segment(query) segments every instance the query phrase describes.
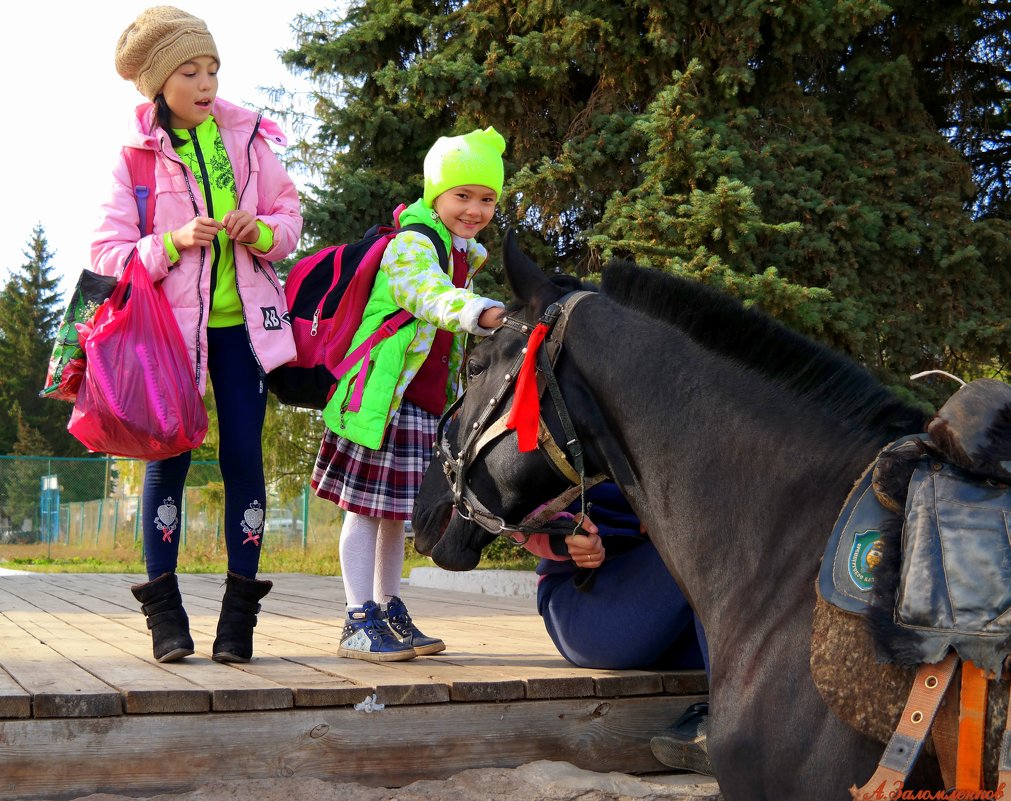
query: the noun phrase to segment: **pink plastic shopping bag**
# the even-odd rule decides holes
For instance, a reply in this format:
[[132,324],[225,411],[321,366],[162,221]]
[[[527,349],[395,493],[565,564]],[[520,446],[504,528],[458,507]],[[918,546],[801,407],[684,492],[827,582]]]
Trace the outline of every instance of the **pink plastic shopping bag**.
[[68,426],[68,431],[91,451],[150,460],[166,459],[200,446],[208,429],[208,419],[186,348],[172,310],[161,289],[155,285],[135,252],[110,298],[97,310],[92,327],[80,331],[86,359],[85,373]]

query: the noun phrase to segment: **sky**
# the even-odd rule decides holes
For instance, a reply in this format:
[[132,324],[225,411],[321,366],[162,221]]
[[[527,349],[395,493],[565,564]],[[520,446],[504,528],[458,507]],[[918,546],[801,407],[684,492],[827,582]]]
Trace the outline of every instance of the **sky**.
[[[89,266],[91,240],[112,168],[136,106],[146,101],[133,84],[119,77],[114,68],[115,46],[122,31],[148,6],[160,4],[157,0],[102,0],[93,4],[74,0],[32,0],[17,4],[17,13],[9,15],[0,56],[0,73],[3,77],[0,125],[0,152],[3,158],[2,211],[4,233],[0,243],[0,283],[28,260],[24,254],[36,224],[42,224],[53,257],[50,263],[62,277],[61,290],[68,293],[82,269]],[[299,13],[311,13],[337,5],[331,0],[269,0],[206,0],[202,3],[167,1],[205,20],[214,37],[221,60],[218,95],[236,104],[260,108],[271,104],[262,87],[279,87],[304,93],[312,87],[301,78],[296,78],[280,63],[278,52],[295,46],[290,24]],[[290,141],[294,132],[285,127]]]

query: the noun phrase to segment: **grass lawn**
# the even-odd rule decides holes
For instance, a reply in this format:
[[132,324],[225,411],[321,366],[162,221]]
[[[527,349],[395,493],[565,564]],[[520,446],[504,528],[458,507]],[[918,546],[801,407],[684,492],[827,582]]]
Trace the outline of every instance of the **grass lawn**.
[[[0,567],[37,572],[60,573],[146,573],[140,544],[101,549],[36,543],[0,546]],[[303,549],[299,547],[273,549],[266,547],[261,555],[259,573],[302,573],[324,575],[340,575],[339,553],[335,542]],[[178,573],[226,573],[226,553],[216,548],[205,550],[184,547],[180,549]],[[520,548],[495,544],[489,547],[479,567],[484,568],[531,570],[537,565],[537,558]],[[432,560],[414,551],[412,540],[408,539],[405,549],[404,577],[408,576],[412,567],[433,566]]]

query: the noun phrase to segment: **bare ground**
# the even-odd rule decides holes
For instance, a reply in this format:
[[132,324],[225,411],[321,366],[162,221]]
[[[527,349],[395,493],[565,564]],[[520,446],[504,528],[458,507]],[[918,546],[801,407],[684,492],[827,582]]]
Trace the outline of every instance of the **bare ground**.
[[297,778],[208,783],[188,792],[147,796],[95,794],[82,797],[74,801],[250,801],[414,801],[591,801],[722,801],[715,780],[694,774],[666,774],[639,776],[617,773],[596,773],[578,768],[566,762],[537,761],[512,769],[489,768],[465,771],[445,780],[424,780],[399,788],[377,788],[351,783],[331,782],[310,778]]

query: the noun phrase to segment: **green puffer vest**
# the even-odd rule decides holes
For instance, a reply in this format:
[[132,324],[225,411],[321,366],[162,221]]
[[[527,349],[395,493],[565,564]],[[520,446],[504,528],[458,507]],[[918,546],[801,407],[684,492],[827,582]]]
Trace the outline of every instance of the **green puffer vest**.
[[[415,374],[425,359],[425,353],[410,353],[412,343],[419,334],[419,321],[415,319],[404,325],[392,336],[377,344],[372,350],[372,360],[367,377],[360,410],[356,412],[347,411],[360,369],[352,369],[341,378],[334,393],[324,411],[324,421],[334,433],[373,450],[380,449],[388,422],[400,404],[400,398],[395,391],[401,374],[407,369]],[[387,276],[380,270],[363,314],[363,321],[351,344],[349,352],[357,347],[376,331],[389,315],[399,310],[390,295]],[[434,342],[434,327],[425,326],[433,330],[431,338]]]

